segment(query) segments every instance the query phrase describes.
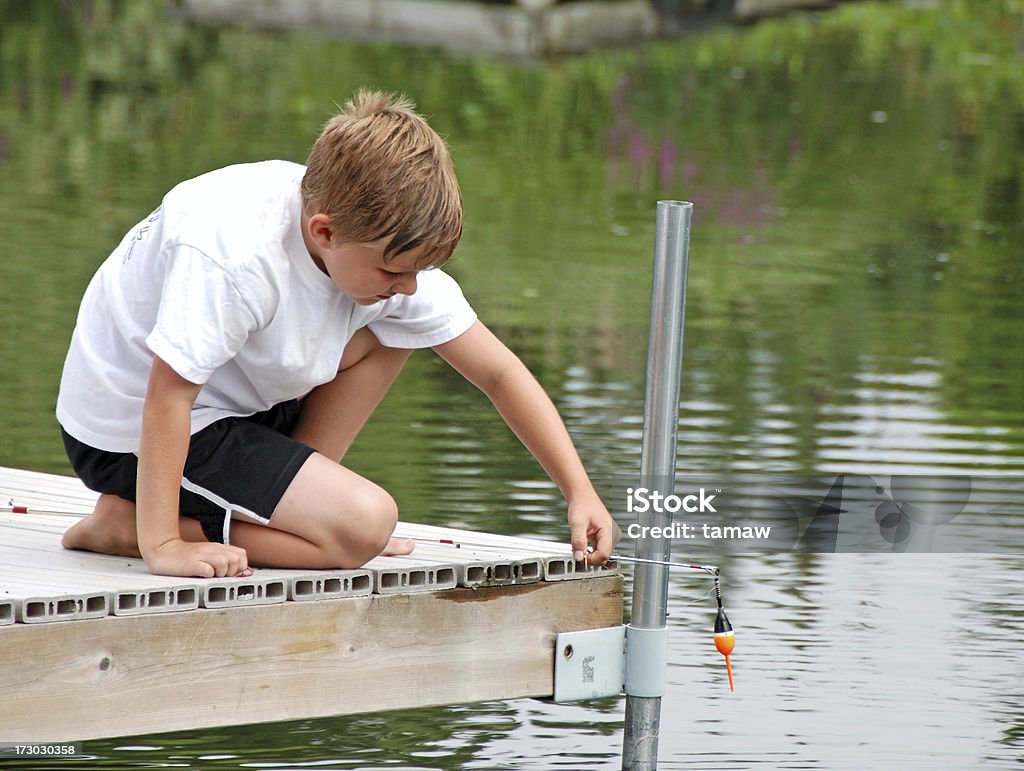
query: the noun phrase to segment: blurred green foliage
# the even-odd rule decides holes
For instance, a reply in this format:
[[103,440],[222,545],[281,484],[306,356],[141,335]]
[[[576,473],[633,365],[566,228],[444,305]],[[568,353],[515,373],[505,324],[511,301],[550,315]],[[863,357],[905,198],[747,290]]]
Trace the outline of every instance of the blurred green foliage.
[[[792,468],[814,469],[830,414],[864,402],[862,378],[924,371],[937,375],[935,408],[971,430],[1008,432],[998,451],[1015,463],[1024,435],[1024,263],[1021,258],[1024,173],[1024,11],[1020,0],[844,3],[837,11],[717,29],[640,47],[543,62],[511,62],[430,50],[339,42],[317,32],[270,31],[189,23],[165,0],[0,0],[0,301],[13,311],[0,316],[0,360],[11,363],[0,389],[7,410],[0,433],[0,463],[60,469],[63,463],[50,412],[77,302],[90,275],[122,233],[179,180],[220,165],[275,156],[302,161],[322,122],[360,85],[408,92],[451,144],[465,193],[468,219],[463,243],[451,268],[483,315],[523,356],[557,397],[570,387],[575,366],[599,385],[621,383],[634,397],[642,391],[654,201],[682,197],[697,204],[688,312],[686,381],[684,421],[712,405],[723,414],[711,431],[710,462],[729,466],[750,449],[772,409],[782,409]],[[483,415],[481,399],[433,361],[415,362],[419,385],[397,389],[387,402],[396,423],[440,427],[448,410]],[[377,467],[416,439],[384,437],[361,457]],[[482,417],[482,451],[514,452],[515,440]]]

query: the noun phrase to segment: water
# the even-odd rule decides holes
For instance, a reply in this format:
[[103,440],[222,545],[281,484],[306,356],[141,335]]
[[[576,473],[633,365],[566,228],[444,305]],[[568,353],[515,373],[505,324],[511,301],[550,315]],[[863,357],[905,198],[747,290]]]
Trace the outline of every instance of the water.
[[[695,201],[680,434],[681,472],[969,476],[991,509],[1007,484],[1024,476],[1024,239],[1024,76],[1019,3],[857,4],[833,14],[709,31],[685,40],[544,63],[509,63],[386,46],[359,46],[306,35],[191,26],[162,16],[157,0],[67,2],[0,2],[0,336],[0,464],[67,473],[52,415],[60,367],[84,285],[113,243],[177,181],[226,163],[270,157],[300,160],[331,107],[365,84],[409,92],[452,145],[467,204],[467,229],[452,269],[481,315],[535,372],[561,409],[596,485],[625,527],[624,492],[638,469],[655,200],[678,197]],[[713,608],[705,578],[674,574],[670,586],[670,667],[660,752],[663,769],[1016,768],[1024,754],[1024,605],[1020,597],[1020,500],[1000,514],[993,547],[946,554],[744,552],[726,543],[675,543],[675,556],[722,565],[727,609],[737,631],[734,695],[710,639]],[[621,747],[622,699],[563,706],[525,700],[87,742],[90,760],[60,762],[60,768],[616,768]],[[566,540],[560,496],[479,394],[428,353],[418,353],[352,450],[348,463],[392,489],[409,520]]]

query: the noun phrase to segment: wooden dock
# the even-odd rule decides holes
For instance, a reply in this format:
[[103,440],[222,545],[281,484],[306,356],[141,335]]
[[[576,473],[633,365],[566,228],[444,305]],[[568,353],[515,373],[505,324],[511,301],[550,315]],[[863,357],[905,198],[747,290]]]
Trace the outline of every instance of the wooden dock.
[[622,578],[616,569],[578,569],[568,545],[400,522],[396,535],[415,538],[416,551],[407,557],[376,558],[359,570],[301,571],[259,569],[250,578],[186,579],[150,575],[142,560],[63,550],[58,540],[75,518],[91,512],[96,495],[72,478],[0,467],[0,688],[7,706],[0,710],[0,742],[54,742],[531,696],[553,694],[555,636],[559,633],[616,626],[622,622]]

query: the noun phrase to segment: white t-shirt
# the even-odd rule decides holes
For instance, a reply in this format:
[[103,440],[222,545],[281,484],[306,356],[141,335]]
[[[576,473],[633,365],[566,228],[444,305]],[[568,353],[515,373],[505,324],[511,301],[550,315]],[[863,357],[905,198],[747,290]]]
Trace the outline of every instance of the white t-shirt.
[[186,380],[203,385],[192,411],[192,434],[223,417],[249,415],[304,394],[335,377],[344,347],[358,329],[368,326],[384,346],[407,348],[431,347],[459,337],[477,318],[455,281],[438,269],[419,273],[416,294],[398,295],[369,306],[354,304],[314,263],[301,237],[299,184],[305,167],[281,160],[230,166],[179,184],[166,195],[160,208],[130,231],[98,270],[85,293],[65,364],[57,404],[57,418],[67,432],[87,445],[114,452],[137,452],[141,433],[141,417],[153,355],[158,355]]

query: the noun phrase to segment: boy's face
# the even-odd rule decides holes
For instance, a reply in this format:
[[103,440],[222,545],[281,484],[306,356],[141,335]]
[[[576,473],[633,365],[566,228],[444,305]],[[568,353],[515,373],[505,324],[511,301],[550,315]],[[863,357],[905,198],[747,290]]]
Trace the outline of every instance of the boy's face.
[[422,248],[395,256],[385,262],[383,253],[389,239],[383,239],[375,242],[365,243],[347,243],[318,250],[318,259],[314,257],[318,264],[342,292],[359,305],[371,305],[398,294],[412,295],[417,290],[417,265],[422,263]]

